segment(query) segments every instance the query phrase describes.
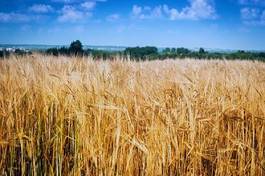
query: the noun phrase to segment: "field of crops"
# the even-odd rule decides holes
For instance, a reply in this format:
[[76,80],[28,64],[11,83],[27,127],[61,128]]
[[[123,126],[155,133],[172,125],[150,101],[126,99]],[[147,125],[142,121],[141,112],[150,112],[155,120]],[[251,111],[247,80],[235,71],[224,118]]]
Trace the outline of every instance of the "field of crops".
[[255,175],[260,176],[265,175],[265,63],[248,61],[200,60],[191,59],[137,62],[120,60],[104,61],[87,58],[78,58],[52,57],[37,55],[33,57],[28,56],[24,58],[0,60],[0,175],[151,175]]

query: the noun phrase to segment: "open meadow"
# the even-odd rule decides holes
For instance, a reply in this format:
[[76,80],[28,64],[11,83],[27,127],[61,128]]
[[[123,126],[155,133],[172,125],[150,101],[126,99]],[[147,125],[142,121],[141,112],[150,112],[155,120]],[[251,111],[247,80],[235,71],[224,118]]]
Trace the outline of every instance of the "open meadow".
[[127,61],[118,58],[114,60],[93,60],[89,58],[75,58],[36,55],[17,58],[0,59],[0,175],[151,175],[242,175],[261,176],[265,175],[265,63],[256,61],[240,61],[183,59],[156,61]]

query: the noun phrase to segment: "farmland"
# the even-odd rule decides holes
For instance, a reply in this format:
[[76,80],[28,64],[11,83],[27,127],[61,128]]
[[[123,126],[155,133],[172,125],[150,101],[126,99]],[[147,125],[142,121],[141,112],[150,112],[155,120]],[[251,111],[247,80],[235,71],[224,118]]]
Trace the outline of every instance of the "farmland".
[[223,60],[205,60],[185,59],[146,61],[131,61],[118,58],[111,60],[94,60],[88,57],[75,57],[32,55],[0,60],[0,175],[257,175],[261,176],[265,174],[265,63],[257,61]]

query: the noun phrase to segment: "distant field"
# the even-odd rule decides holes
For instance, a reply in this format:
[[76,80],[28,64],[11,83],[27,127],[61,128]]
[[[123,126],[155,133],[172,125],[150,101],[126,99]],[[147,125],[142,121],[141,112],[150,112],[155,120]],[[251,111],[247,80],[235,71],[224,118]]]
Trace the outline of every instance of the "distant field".
[[112,61],[94,61],[90,59],[39,56],[16,59],[0,60],[0,175],[151,175],[255,175],[260,176],[265,175],[265,63],[248,61],[196,60],[191,59],[137,62],[116,60]]

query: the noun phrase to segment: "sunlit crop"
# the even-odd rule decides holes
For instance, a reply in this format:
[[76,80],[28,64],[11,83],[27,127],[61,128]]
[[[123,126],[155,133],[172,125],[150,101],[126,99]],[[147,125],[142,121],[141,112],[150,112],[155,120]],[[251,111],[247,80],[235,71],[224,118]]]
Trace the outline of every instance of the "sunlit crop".
[[191,59],[137,62],[117,59],[104,61],[85,58],[52,57],[37,55],[32,57],[16,58],[0,60],[0,175],[151,175],[256,175],[260,176],[265,175],[265,64],[261,62],[244,61],[204,60],[195,60]]

